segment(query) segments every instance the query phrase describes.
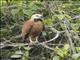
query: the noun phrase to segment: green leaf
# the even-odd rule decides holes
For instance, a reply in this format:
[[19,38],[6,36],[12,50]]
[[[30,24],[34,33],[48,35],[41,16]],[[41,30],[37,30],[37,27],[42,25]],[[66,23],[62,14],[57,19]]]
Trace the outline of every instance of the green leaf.
[[11,13],[14,15],[19,12],[19,9],[12,9]]
[[80,58],[80,53],[76,53],[78,54],[74,54],[73,53],[72,58],[78,60],[76,59]]
[[26,50],[30,50],[32,48],[28,47],[22,47]]
[[55,56],[54,55],[53,60],[60,60],[60,57],[59,56]]
[[27,57],[29,56],[29,52],[27,50],[25,53],[26,58]]
[[76,47],[76,51],[80,53],[80,47]]
[[62,20],[65,16],[62,14],[54,15],[59,18],[58,19]]
[[63,48],[63,49],[68,50],[69,48],[69,44],[65,44]]
[[59,55],[59,56],[63,58],[64,57],[64,53],[63,50],[57,47],[53,50]]
[[45,31],[43,31],[42,34],[44,36],[46,36],[47,35]]
[[69,48],[69,44],[65,44],[63,48],[63,53],[64,55],[68,55]]
[[21,50],[19,50],[14,53],[17,54],[22,55],[23,54]]
[[12,55],[11,58],[20,58],[22,56],[20,55]]

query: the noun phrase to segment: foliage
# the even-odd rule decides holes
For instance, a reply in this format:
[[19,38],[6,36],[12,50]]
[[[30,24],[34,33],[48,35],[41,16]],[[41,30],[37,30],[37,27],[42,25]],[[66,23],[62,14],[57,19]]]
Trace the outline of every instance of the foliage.
[[59,56],[63,58],[63,57],[68,56],[69,49],[69,45],[67,44],[66,43],[62,49],[61,49],[57,47],[53,50],[59,55]]
[[[67,26],[68,24],[70,31],[69,33],[73,43],[74,43],[74,46],[76,50],[76,54],[71,54],[70,49],[71,48],[69,42],[69,40],[67,36],[67,33],[64,33],[59,36],[55,41],[51,42],[53,44],[65,44],[62,46],[55,46],[57,47],[53,46],[52,48],[54,49],[51,51],[49,51],[49,50],[42,47],[39,49],[43,48],[43,49],[38,51],[37,49],[36,53],[40,51],[41,51],[39,56],[41,57],[35,57],[37,60],[37,58],[44,60],[63,60],[67,59],[74,60],[79,60],[80,58],[80,1],[78,0],[72,1],[74,0],[56,0],[52,1],[40,0],[34,0],[36,1],[29,0],[31,1],[27,0],[0,0],[0,8],[1,6],[0,13],[0,25],[1,23],[0,29],[1,35],[0,33],[1,39],[0,37],[0,42],[4,42],[6,40],[11,41],[13,43],[18,43],[22,42],[20,40],[22,39],[15,39],[15,35],[16,36],[21,34],[21,29],[23,22],[29,19],[33,14],[38,13],[42,13],[44,17],[43,23],[47,26],[53,26],[56,30],[61,31],[66,31],[64,23],[64,21],[66,18],[68,22]],[[22,46],[18,47],[11,48],[12,50],[9,49],[10,47],[7,49],[1,49],[0,47],[0,49],[2,53],[1,55],[0,53],[0,57],[3,58],[10,57],[15,58],[15,56],[19,58],[20,56],[22,60],[27,60],[31,57],[29,55],[30,51],[29,53],[30,48],[24,46],[20,47]],[[44,36],[46,40],[48,40],[54,37],[55,36],[55,32],[52,32],[49,28],[45,28],[47,29],[43,32],[43,36]],[[43,39],[41,35],[39,39]],[[48,52],[50,53],[47,53]]]

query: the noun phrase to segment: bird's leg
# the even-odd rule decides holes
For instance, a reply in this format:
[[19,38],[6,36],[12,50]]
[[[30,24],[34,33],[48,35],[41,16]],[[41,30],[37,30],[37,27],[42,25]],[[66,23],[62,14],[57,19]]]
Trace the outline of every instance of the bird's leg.
[[38,37],[37,35],[35,43],[36,42],[38,42]]
[[31,36],[29,36],[30,43],[32,43],[33,42],[31,38]]
[[31,38],[31,36],[29,36],[29,40],[30,42],[28,46],[28,47],[32,47],[33,43],[34,43]]

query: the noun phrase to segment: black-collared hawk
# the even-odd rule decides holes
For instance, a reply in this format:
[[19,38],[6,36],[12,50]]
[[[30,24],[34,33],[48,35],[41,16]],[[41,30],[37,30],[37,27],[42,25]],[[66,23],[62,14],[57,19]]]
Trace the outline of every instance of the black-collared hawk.
[[43,25],[42,20],[43,16],[40,14],[35,14],[33,15],[32,15],[31,19],[28,20],[24,22],[23,26],[22,27],[22,37],[24,42],[29,41],[27,42],[33,43],[34,42],[38,42],[38,38],[39,34],[43,31]]

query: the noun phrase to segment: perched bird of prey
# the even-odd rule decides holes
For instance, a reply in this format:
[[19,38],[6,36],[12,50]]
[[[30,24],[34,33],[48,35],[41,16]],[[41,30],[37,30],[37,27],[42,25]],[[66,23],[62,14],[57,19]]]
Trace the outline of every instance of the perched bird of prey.
[[39,34],[43,31],[43,25],[42,20],[43,16],[40,14],[36,14],[32,15],[31,19],[24,22],[22,29],[22,37],[24,42],[30,42],[30,43],[34,42],[38,42],[38,38]]

